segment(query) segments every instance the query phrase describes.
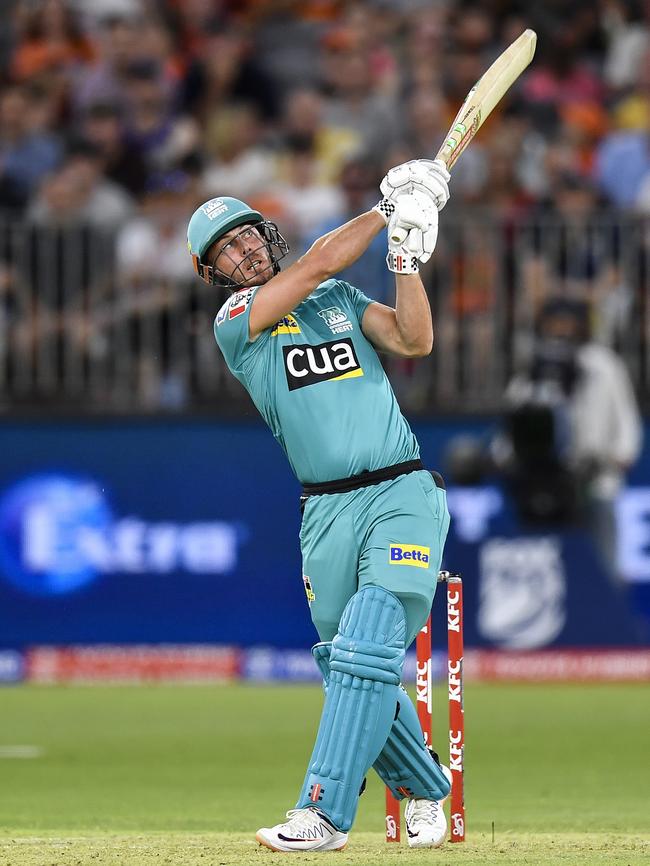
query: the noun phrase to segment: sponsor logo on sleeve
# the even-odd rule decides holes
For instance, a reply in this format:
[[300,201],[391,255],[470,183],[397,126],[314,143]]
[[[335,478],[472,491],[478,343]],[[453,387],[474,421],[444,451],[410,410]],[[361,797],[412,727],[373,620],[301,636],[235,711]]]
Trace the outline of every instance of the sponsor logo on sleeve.
[[327,342],[313,346],[305,344],[282,346],[287,383],[290,391],[321,382],[355,378],[365,375],[360,365],[351,338]]
[[231,320],[244,313],[249,305],[253,294],[253,289],[247,289],[233,295],[229,303],[228,318]]
[[353,327],[346,313],[337,306],[334,306],[318,312],[318,314],[325,322],[333,333],[336,334],[352,331]]
[[218,313],[216,319],[216,325],[219,326],[226,320],[230,306],[230,300],[228,300],[221,308]]
[[287,315],[280,320],[274,327],[271,333],[271,336],[276,336],[286,334],[298,334],[302,333],[295,317],[291,315]]
[[395,543],[391,543],[389,547],[389,564],[394,565],[405,565],[428,569],[429,568],[430,556],[430,547],[409,544]]

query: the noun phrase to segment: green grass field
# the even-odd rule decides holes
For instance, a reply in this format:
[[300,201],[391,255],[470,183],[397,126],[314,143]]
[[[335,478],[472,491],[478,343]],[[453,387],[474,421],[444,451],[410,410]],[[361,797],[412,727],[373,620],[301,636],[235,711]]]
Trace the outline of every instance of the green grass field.
[[[464,845],[447,845],[436,851],[410,851],[406,844],[387,846],[383,841],[383,790],[375,776],[371,779],[347,850],[337,854],[279,855],[258,847],[253,836],[258,826],[277,823],[294,802],[315,730],[322,696],[318,687],[217,686],[213,687],[14,687],[0,690],[0,866],[78,866],[88,864],[202,864],[273,864],[293,860],[326,864],[489,864],[650,864],[650,696],[646,686],[530,686],[469,684],[466,690],[466,795],[468,838]],[[39,747],[33,758],[12,757],[14,746]],[[442,741],[446,733],[442,693],[438,706]]]

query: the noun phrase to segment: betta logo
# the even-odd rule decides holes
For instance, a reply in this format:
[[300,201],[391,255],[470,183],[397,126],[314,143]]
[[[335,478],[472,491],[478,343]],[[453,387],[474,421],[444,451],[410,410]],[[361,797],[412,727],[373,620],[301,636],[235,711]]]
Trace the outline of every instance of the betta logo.
[[219,521],[179,524],[168,521],[153,523],[132,516],[119,518],[114,515],[101,486],[93,480],[63,475],[39,475],[25,479],[8,490],[0,501],[0,575],[21,591],[40,596],[61,595],[75,591],[106,574],[160,574],[181,571],[197,574],[212,574],[230,572],[237,564],[240,531],[236,525]]
[[389,563],[392,565],[408,565],[426,569],[429,568],[430,554],[430,548],[422,546],[409,544],[391,543],[389,550]]

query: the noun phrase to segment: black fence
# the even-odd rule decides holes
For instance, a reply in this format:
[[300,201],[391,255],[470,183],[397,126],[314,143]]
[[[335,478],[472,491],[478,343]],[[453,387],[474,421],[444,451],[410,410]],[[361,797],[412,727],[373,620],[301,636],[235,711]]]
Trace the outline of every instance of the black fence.
[[[241,387],[229,373],[213,339],[212,321],[225,296],[194,278],[189,269],[183,274],[167,272],[156,248],[143,249],[139,261],[121,254],[120,238],[85,226],[35,226],[0,221],[0,389],[2,409],[115,413],[146,413],[182,411],[239,412],[250,405]],[[589,300],[593,338],[614,348],[624,359],[643,405],[650,404],[650,317],[649,278],[650,222],[642,219],[582,218],[578,216],[568,221],[546,220],[513,221],[477,216],[443,224],[436,254],[423,270],[434,316],[436,340],[432,356],[414,361],[385,357],[385,366],[403,406],[412,413],[492,411],[500,406],[509,379],[531,351],[536,314],[546,299],[559,296]],[[180,244],[178,231],[168,243]]]

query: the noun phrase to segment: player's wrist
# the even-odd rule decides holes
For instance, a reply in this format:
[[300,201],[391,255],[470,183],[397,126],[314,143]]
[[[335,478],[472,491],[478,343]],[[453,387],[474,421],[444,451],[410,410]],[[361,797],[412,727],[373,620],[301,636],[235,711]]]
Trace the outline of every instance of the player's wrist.
[[401,247],[394,247],[390,246],[386,259],[387,266],[389,270],[397,275],[410,275],[419,273],[419,266],[417,258],[409,251]]
[[387,226],[395,211],[396,206],[394,202],[384,196],[372,209],[372,211],[377,212],[383,219]]

